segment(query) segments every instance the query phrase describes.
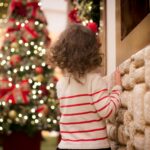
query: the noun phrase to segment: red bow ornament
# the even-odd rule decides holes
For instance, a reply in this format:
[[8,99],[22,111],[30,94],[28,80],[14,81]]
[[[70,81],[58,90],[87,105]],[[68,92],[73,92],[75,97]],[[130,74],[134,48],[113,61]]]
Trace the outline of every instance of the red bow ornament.
[[0,81],[0,98],[1,102],[3,100],[6,102],[11,102],[13,104],[19,103],[23,103],[25,104],[29,103],[29,97],[28,97],[30,92],[29,89],[29,85],[28,80],[23,80],[19,83],[18,84],[14,84],[7,79],[3,79],[1,80]]

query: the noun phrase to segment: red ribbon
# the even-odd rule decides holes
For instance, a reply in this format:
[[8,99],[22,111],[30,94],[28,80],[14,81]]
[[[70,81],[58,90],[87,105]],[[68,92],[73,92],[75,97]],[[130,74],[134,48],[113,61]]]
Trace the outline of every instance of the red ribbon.
[[33,7],[32,16],[35,17],[36,15],[36,13],[39,8],[38,2],[29,2],[31,3],[27,3],[27,7]]
[[0,80],[0,81],[3,85],[5,84],[9,84],[10,83],[13,85],[10,87],[6,87],[0,88],[0,100],[5,100],[6,102],[11,101],[13,105],[14,104],[18,103],[17,102],[17,99],[19,95],[23,101],[23,103],[28,104],[26,103],[30,103],[29,102],[28,96],[30,91],[29,92],[28,80],[22,80],[19,84],[18,82],[19,88],[15,87],[17,86],[13,84],[12,83],[13,82],[11,82],[6,79],[4,79]]
[[[38,2],[30,2],[26,4],[26,8],[31,7],[33,8],[32,15],[34,18],[36,15],[36,13],[39,8]],[[17,1],[16,0],[12,0],[12,1],[10,5],[10,12],[11,12],[17,7],[23,7],[22,1],[21,0]]]
[[[38,33],[28,25],[34,22],[33,18],[32,20],[31,18],[27,24],[26,23],[24,27],[21,27],[21,24],[20,24],[15,27],[11,27],[7,29],[7,33],[13,32],[21,30],[21,28],[25,28],[25,30],[29,33],[30,33],[33,38],[37,38],[38,37]],[[17,20],[13,19],[9,19],[10,22],[14,22]]]
[[11,4],[10,5],[10,12],[12,12],[15,8],[16,7],[21,7],[22,5],[22,4],[21,0],[17,1],[16,0],[12,0]]

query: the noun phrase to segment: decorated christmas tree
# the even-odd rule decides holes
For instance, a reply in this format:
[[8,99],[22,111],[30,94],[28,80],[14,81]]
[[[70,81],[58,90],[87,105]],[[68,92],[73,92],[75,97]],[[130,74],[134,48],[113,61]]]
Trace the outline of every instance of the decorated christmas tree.
[[93,0],[70,0],[71,8],[72,6],[71,12],[70,10],[68,17],[69,15],[69,20],[72,22],[78,23],[82,23],[83,25],[88,27],[92,30],[94,31],[92,32],[98,32],[98,28],[100,28],[100,5],[101,1]]
[[46,28],[47,24],[45,17],[41,9],[41,4],[39,0],[12,0],[9,6],[8,15],[9,13],[8,24],[6,30],[5,39],[3,45],[0,50],[0,133],[10,133],[13,131],[24,131],[30,134],[43,129],[54,130],[58,130],[57,104],[56,95],[55,85],[57,80],[54,75],[53,68],[47,65],[45,61],[45,56],[46,50],[50,44],[50,40],[48,32]]

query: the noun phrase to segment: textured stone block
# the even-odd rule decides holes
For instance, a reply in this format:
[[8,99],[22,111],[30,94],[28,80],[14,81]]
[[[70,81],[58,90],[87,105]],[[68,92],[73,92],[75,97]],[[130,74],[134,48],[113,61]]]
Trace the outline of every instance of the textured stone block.
[[146,126],[145,129],[145,141],[144,150],[150,150],[150,126]]
[[122,146],[117,149],[118,150],[126,150],[126,147],[124,146]]
[[118,140],[120,144],[125,145],[127,144],[127,140],[128,140],[127,136],[125,134],[124,130],[124,126],[122,125],[120,125],[118,129]]
[[118,149],[118,145],[117,142],[113,141],[110,140],[110,144],[111,150],[117,150]]
[[128,112],[130,111],[125,111],[124,115],[123,120],[125,126],[128,126],[131,121],[133,120],[133,116]]
[[127,145],[126,150],[135,150],[132,142],[129,140],[127,143]]
[[118,112],[117,118],[117,122],[122,123],[123,125],[124,115],[125,111],[126,113],[126,109],[119,109]]
[[145,142],[144,134],[137,133],[134,138],[134,146],[136,150],[144,150],[144,146]]
[[150,60],[145,60],[145,82],[150,89]]
[[150,45],[149,45],[145,47],[144,50],[144,59],[146,60],[150,60]]
[[107,124],[107,132],[109,139],[116,141],[117,139],[117,133],[116,126],[112,124]]
[[122,107],[128,108],[126,107],[128,107],[128,101],[130,101],[130,96],[131,92],[129,91],[124,91],[121,93],[120,100],[121,98],[121,103]]
[[150,89],[150,45],[146,47],[145,50],[145,54],[144,58],[145,62],[145,81],[146,83],[149,87]]
[[131,61],[130,57],[129,59],[128,59],[122,63],[119,67],[120,73],[123,75],[127,73],[129,73],[129,68]]
[[133,117],[133,111],[134,113],[133,108],[133,100],[134,102],[133,95],[133,91],[129,91],[128,96],[128,105],[127,103],[128,108],[128,112],[131,114],[132,114]]
[[133,94],[133,100],[134,98],[133,102],[134,108],[134,113],[133,115],[136,129],[139,130],[144,131],[145,127],[144,111],[144,97],[146,90],[146,85],[144,84],[138,84],[134,87]]
[[122,85],[123,89],[128,90],[132,90],[135,84],[134,79],[135,78],[132,78],[129,74],[125,74],[122,78]]
[[135,83],[140,83],[145,81],[145,67],[141,67],[139,68],[134,70],[134,71],[131,75],[131,76],[134,80]]
[[136,68],[138,68],[144,65],[144,50],[142,50],[140,51],[135,54],[131,56],[131,60],[132,60],[134,65],[135,65]]
[[147,92],[144,97],[144,115],[146,123],[150,124],[150,92]]
[[[136,132],[134,121],[130,122],[128,126],[125,126],[126,131],[125,129],[126,132],[126,135],[129,135],[129,138],[132,143],[133,143],[135,134]],[[127,134],[127,132],[128,132],[128,133]]]

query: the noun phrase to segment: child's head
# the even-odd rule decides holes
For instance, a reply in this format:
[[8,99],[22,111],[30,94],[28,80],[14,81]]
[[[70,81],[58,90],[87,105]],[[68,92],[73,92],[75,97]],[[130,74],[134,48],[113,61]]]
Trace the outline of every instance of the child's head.
[[51,57],[48,57],[49,61],[53,63],[64,71],[68,71],[67,72],[72,74],[76,78],[84,76],[87,73],[95,69],[100,66],[102,60],[100,55],[99,48],[99,44],[97,39],[95,33],[86,27],[79,24],[72,24],[61,34],[59,39],[58,40],[50,49]]

